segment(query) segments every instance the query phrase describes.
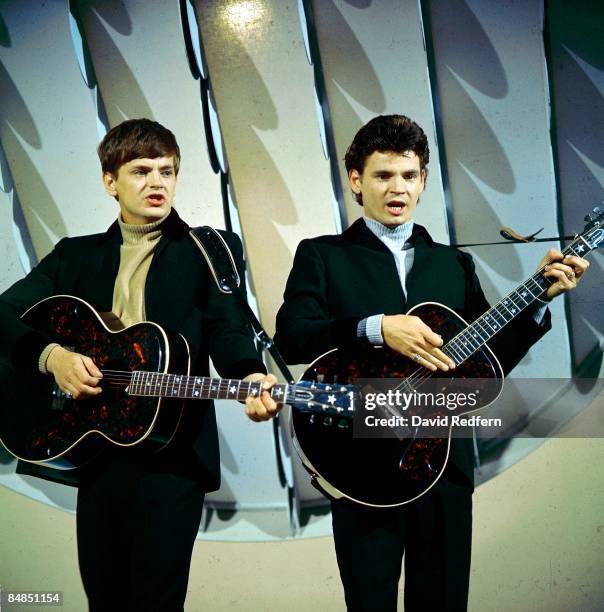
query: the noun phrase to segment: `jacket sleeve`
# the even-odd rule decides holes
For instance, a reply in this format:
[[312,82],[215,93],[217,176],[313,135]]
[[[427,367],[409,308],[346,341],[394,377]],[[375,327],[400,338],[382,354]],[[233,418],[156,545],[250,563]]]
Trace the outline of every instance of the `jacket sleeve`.
[[[217,370],[221,376],[232,378],[243,378],[249,374],[259,372],[266,373],[266,368],[255,345],[254,334],[243,306],[236,294],[223,294],[217,287],[212,275],[208,273],[208,297],[204,319],[204,327],[208,335],[207,340],[210,355]],[[240,289],[246,298],[245,268],[242,245],[238,236],[234,233],[221,231],[220,233],[227,243],[233,255],[241,282]]]
[[330,316],[328,300],[328,284],[324,261],[312,240],[303,240],[298,247],[284,293],[284,301],[277,315],[275,341],[286,362],[293,364],[310,362],[323,353],[336,347],[349,347],[357,345],[369,346],[367,338],[357,338],[358,323],[366,316],[335,318]]
[[45,257],[25,277],[14,284],[0,296],[0,359],[25,372],[38,372],[38,359],[43,349],[53,340],[28,326],[20,318],[28,309],[39,301],[55,294],[55,281],[61,262],[66,239],[62,239],[55,247],[52,252]]
[[[551,315],[548,308],[544,317],[539,324],[535,319],[535,306],[531,305],[504,327],[502,331],[494,336],[487,344],[499,360],[506,375],[518,364],[528,351],[551,327]],[[463,253],[463,264],[466,270],[466,303],[467,319],[470,324],[490,308],[479,282],[472,257],[468,253]]]

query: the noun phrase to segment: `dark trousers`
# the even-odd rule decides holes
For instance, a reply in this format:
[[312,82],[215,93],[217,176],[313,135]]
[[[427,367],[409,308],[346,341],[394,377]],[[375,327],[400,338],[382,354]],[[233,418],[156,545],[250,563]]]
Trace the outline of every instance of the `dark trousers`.
[[167,611],[174,612],[183,610],[187,588],[192,549],[199,526],[205,492],[192,473],[191,462],[165,451],[148,458],[117,452],[99,458],[86,472],[78,491],[77,512],[77,531],[79,567],[91,612],[123,610]]
[[449,480],[445,474],[431,490],[414,502],[395,508],[371,508],[343,500],[332,500],[332,517],[335,548],[347,606],[348,612],[395,612],[397,607],[398,584],[401,573],[403,554],[405,559],[405,612],[432,610],[457,612],[467,610],[471,551],[472,489],[469,483]]

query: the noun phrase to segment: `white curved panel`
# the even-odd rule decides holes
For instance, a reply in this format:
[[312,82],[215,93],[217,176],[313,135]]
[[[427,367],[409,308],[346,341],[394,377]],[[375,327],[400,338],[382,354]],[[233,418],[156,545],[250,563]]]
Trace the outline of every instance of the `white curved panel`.
[[0,46],[0,138],[37,256],[45,255],[59,238],[102,230],[115,218],[115,204],[105,195],[100,179],[100,170],[96,154],[97,136],[95,107],[91,95],[80,74],[71,39],[68,8],[65,2],[48,2],[24,3],[16,0],[3,3],[2,13],[8,44]]
[[[454,0],[447,3],[430,3],[430,16],[445,155],[448,169],[455,234],[459,243],[497,241],[501,226],[511,226],[521,233],[529,234],[543,226],[547,236],[556,236],[558,232],[553,168],[549,130],[548,85],[545,73],[545,60],[542,36],[542,10],[540,1],[497,3],[487,3],[471,0]],[[487,296],[493,302],[530,275],[547,248],[552,245],[479,247],[472,249]],[[569,347],[562,299],[551,305],[555,328],[533,349],[514,375],[525,377],[564,377],[570,375]]]
[[24,276],[24,270],[18,255],[18,248],[15,240],[14,233],[13,208],[11,195],[0,192],[0,260],[3,264],[0,268],[0,293]]
[[[570,13],[565,2],[553,1],[548,4],[548,29],[551,54],[550,61],[554,115],[555,139],[563,232],[570,235],[582,229],[584,216],[597,204],[604,211],[604,52],[601,29],[604,18],[604,7],[601,3],[585,2],[578,5]],[[575,366],[590,372],[590,376],[604,375],[602,352],[604,345],[604,254],[601,249],[591,255],[592,268],[578,291],[570,296],[573,352]]]
[[287,498],[283,487],[278,480],[276,466],[275,447],[273,440],[273,422],[253,423],[245,414],[245,407],[237,402],[218,402],[216,406],[220,432],[220,446],[222,470],[222,482],[220,490],[207,496],[214,506],[244,509],[266,509],[280,507],[285,510],[287,506]]
[[[338,161],[342,159],[357,130],[374,116],[384,114],[404,114],[415,120],[424,130],[428,138],[431,154],[428,183],[415,217],[418,222],[427,226],[436,240],[447,243],[448,235],[431,97],[419,4],[416,0],[383,0],[379,2],[348,2],[344,0],[313,0],[314,18]],[[362,209],[352,197],[344,165],[340,162],[340,172],[349,224],[362,215]]]
[[[230,184],[234,197],[261,320],[269,334],[273,335],[275,317],[298,242],[306,237],[335,232],[329,166],[323,156],[315,111],[312,70],[307,61],[295,0],[211,1],[196,1],[202,41],[229,169]],[[259,461],[270,461],[276,474],[274,443],[271,430],[265,428],[246,441]],[[271,498],[278,506],[287,502],[287,493],[276,481]],[[249,488],[250,482],[241,482],[240,486]]]
[[[462,242],[496,240],[500,225],[510,225],[528,233],[535,223],[546,228],[550,235],[556,235],[555,193],[549,129],[548,89],[542,35],[542,3],[538,0],[500,4],[466,0],[454,0],[448,3],[431,3],[430,10],[438,93],[441,104],[443,133],[457,237]],[[517,270],[508,269],[511,278]]]
[[246,2],[229,0],[220,2],[196,2],[204,49],[230,170],[230,176],[261,316],[269,334],[274,333],[274,321],[296,246],[302,238],[334,231],[328,166],[323,158],[313,102],[312,70],[306,60],[295,0],[257,0]]
[[[260,312],[270,333],[296,243],[304,237],[336,231],[328,163],[324,160],[315,109],[312,72],[305,54],[296,0],[200,0],[196,1],[216,104],[217,116],[237,206],[230,212],[244,237]],[[453,199],[455,227],[459,241],[492,240],[503,223],[528,232],[544,224],[549,235],[558,231],[548,133],[547,84],[545,80],[540,7],[538,1],[497,3],[454,0],[430,5],[444,142]],[[66,2],[27,2],[3,1],[0,33],[0,135],[39,255],[47,251],[56,237],[100,230],[116,216],[116,205],[102,192],[95,149],[98,140],[96,105],[79,72],[72,43]],[[200,108],[199,85],[188,72],[177,2],[81,2],[86,42],[90,47],[112,125],[127,116],[150,115],[174,130],[183,148],[183,167],[176,206],[193,223],[223,224],[219,178],[210,170]],[[420,210],[438,239],[446,241],[441,187],[418,6],[410,2],[325,0],[314,4],[338,159],[361,123],[378,113],[401,112],[413,117],[427,130],[432,146],[431,176]],[[248,423],[239,404],[220,403],[217,407],[223,454],[224,487],[207,498],[212,505],[247,510],[228,519],[216,512],[209,520],[208,533],[217,538],[248,537],[253,532],[275,537],[287,535],[287,490],[279,479],[272,426]],[[558,110],[558,125],[570,130],[570,143],[560,142],[569,165],[561,165],[562,205],[571,231],[577,211],[574,187],[593,191],[602,186],[600,150],[596,148],[601,104],[601,64],[593,63],[565,39],[570,63],[560,62],[559,71],[575,75],[559,91],[579,92],[579,99]],[[485,248],[474,250],[486,290],[492,300],[529,274],[545,246]],[[569,372],[569,348],[561,299],[554,304],[555,329],[532,353],[520,372],[524,376],[564,375]],[[0,238],[9,266],[0,280],[0,289],[20,275],[10,198],[0,194]],[[54,495],[65,488],[7,474],[7,484],[27,494],[71,509],[74,500]],[[293,470],[298,501],[315,503],[320,497],[295,459]],[[602,334],[601,301],[580,311],[591,334]],[[308,534],[328,533],[330,520],[324,516],[305,529]],[[518,459],[508,453],[492,473]],[[361,209],[349,199],[355,215]],[[574,294],[581,300],[583,285]]]
[[82,0],[78,4],[99,87],[111,127],[128,118],[146,117],[156,120],[174,132],[179,144],[182,159],[175,202],[175,206],[184,219],[193,225],[209,224],[221,228],[225,228],[219,179],[213,171],[208,160],[206,138],[201,109],[200,84],[191,74],[187,58],[178,1],[149,3],[142,0],[107,1]]
[[[182,34],[178,2],[156,4],[149,11],[149,4],[142,1],[129,0],[125,2],[80,2],[81,14],[97,77],[110,123],[114,125],[126,117],[146,116],[157,120],[169,127],[177,136],[183,157],[175,206],[190,223],[224,227],[223,198],[220,188],[220,177],[212,171],[208,158],[201,108],[200,85],[190,74]],[[217,402],[217,414],[221,443],[223,483],[220,490],[207,495],[208,507],[246,509],[270,506],[287,507],[287,497],[279,480],[275,460],[272,426],[260,426],[247,421],[241,405],[235,402]],[[207,530],[221,532],[234,526],[211,512]],[[213,132],[209,136],[217,147],[217,154],[223,158],[219,121],[211,121]],[[221,166],[228,168],[226,160]]]

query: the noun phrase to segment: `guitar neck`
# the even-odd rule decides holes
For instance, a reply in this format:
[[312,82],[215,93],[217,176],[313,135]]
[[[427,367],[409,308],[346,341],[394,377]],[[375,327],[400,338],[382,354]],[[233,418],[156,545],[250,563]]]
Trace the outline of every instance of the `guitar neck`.
[[[127,384],[128,395],[174,398],[199,399],[228,399],[244,401],[248,396],[258,396],[263,392],[262,385],[258,382],[248,382],[236,379],[225,379],[143,371],[117,373],[123,383]],[[311,381],[302,380],[295,384],[275,384],[268,393],[275,401],[295,406],[299,410],[336,416],[340,416],[353,412],[354,387],[350,385],[333,385]]]
[[[259,396],[262,392],[262,385],[257,382],[250,382],[234,379],[226,379],[153,372],[141,371],[133,371],[128,389],[129,395],[197,399],[230,399],[243,401],[250,395]],[[275,384],[270,391],[271,397],[277,401],[286,402],[290,391],[290,385],[284,384]]]
[[[442,350],[458,365],[464,362],[474,353],[481,348],[506,325],[530,306],[546,291],[552,281],[543,275],[546,268],[542,268],[521,284],[446,344]],[[584,257],[596,247],[580,235],[562,251],[564,255],[573,255]]]

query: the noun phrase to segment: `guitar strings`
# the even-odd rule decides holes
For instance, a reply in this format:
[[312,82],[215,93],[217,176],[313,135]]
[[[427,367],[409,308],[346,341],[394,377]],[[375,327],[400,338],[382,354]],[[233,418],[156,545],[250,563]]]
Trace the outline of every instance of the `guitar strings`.
[[[515,303],[512,295],[517,292],[517,287],[474,321],[474,322],[467,326],[447,342],[443,349],[449,348],[449,352],[460,353],[463,359],[456,365],[461,365],[472,355],[481,349],[488,342],[481,337],[482,343],[477,346],[468,354],[464,356],[464,348],[455,344],[472,325],[476,325],[480,327],[492,337],[510,322],[516,315],[509,320],[506,320],[497,309],[509,298],[516,307],[522,306]],[[405,386],[410,390],[414,390],[435,373],[422,367],[418,367],[412,374],[405,379],[395,390]],[[498,312],[504,320],[504,325],[499,325],[494,335],[490,333],[486,324],[492,329],[493,328],[486,318],[489,313],[494,311]],[[548,263],[542,266],[528,279],[520,284],[524,286],[529,282],[534,283],[539,289],[541,287],[536,279],[540,276],[547,281],[548,279],[542,276]],[[562,252],[566,256],[569,252],[576,256],[577,254],[574,250],[574,245],[580,241],[580,236],[572,241]],[[523,307],[519,309],[519,314],[537,299],[533,294],[531,290],[527,287],[532,297],[531,301],[526,301]],[[417,382],[415,387],[410,383]],[[584,255],[589,255],[590,251]],[[497,320],[491,315],[493,319]],[[505,306],[508,311],[510,310]]]
[[[134,372],[108,369],[103,371],[104,375],[102,380],[108,385],[114,387],[127,386],[133,382],[133,376]],[[405,388],[412,390],[433,376],[433,372],[421,367],[419,367],[405,379],[395,389]],[[488,332],[488,328],[484,327],[483,323],[489,325],[487,321],[482,321],[488,313],[498,308],[510,296],[505,296],[488,311],[476,319],[471,325],[478,325]],[[323,408],[334,408],[334,406],[306,399],[289,396],[289,388],[284,399],[287,403],[293,403],[294,401],[306,403],[312,403]],[[455,343],[470,326],[468,326],[447,342],[444,348],[449,347],[449,352],[455,351]],[[221,386],[229,386],[229,382],[202,377],[202,385],[209,381],[210,385],[215,384],[220,391]],[[472,350],[468,355],[464,355],[461,347],[458,347],[458,351],[464,359],[457,365],[460,365],[482,347],[487,341],[482,341],[484,342]],[[546,263],[531,277],[524,283],[532,281],[539,287],[533,277],[543,273]],[[186,392],[195,389],[195,381],[191,384],[187,379],[184,390]],[[563,251],[571,250],[577,239]],[[510,322],[505,320],[504,325],[499,327],[498,331]],[[527,302],[525,306],[527,306],[537,297],[533,296],[531,302]],[[182,383],[179,381],[179,393],[182,388]],[[160,389],[164,383],[160,383]],[[158,373],[156,374],[162,375],[165,373]],[[166,385],[171,384],[167,381]]]
[[[477,324],[488,332],[488,328],[483,325],[490,325],[485,319],[486,315],[503,304],[506,299],[510,299],[515,303],[511,295],[518,289],[514,289],[511,293],[503,297],[492,307],[480,316],[472,323],[462,330],[447,342],[443,348],[449,347],[449,352],[456,349],[451,347],[467,330],[471,326]],[[406,386],[409,390],[413,390],[412,382],[416,382],[418,387],[435,373],[422,367],[418,367],[415,371],[402,382],[395,390],[400,389]],[[464,356],[461,347],[457,347],[458,351],[463,356],[463,361],[456,365],[460,365],[472,355],[483,347],[487,342],[483,340],[481,344],[472,350],[468,355]],[[522,285],[532,281],[539,287],[538,283],[534,280],[538,275],[542,275],[545,269],[548,264],[544,264],[529,278]],[[580,241],[576,238],[563,250],[563,254],[568,254],[569,250],[576,254],[573,250],[574,245]],[[533,299],[525,304],[525,309],[538,298],[531,293]],[[513,318],[498,327],[497,333],[515,317]]]
[[[506,299],[510,299],[510,295],[518,289],[514,289],[511,293],[503,297],[492,307],[480,316],[472,323],[452,337],[443,348],[449,347],[451,351],[451,345],[454,344],[471,325],[478,324],[488,331],[488,328],[483,327],[483,322],[489,326],[488,322],[483,321],[485,315],[501,306]],[[432,376],[434,373],[422,367],[419,367],[395,389],[399,389],[410,381],[414,382],[416,381],[420,384]],[[534,279],[537,275],[542,275],[545,270],[547,263],[542,266],[528,279],[520,284],[524,284],[531,281],[539,286]],[[475,348],[465,357],[460,346],[458,350],[464,358],[458,365],[460,365],[472,355],[483,347],[486,342],[485,340],[479,346]],[[568,252],[573,250],[575,244],[579,242],[579,238],[575,238],[563,251],[563,254],[568,254]],[[534,302],[538,298],[534,295],[530,302],[526,302],[525,307]],[[512,318],[497,329],[497,333],[512,320]],[[413,387],[409,385],[411,391]]]
[[[315,407],[319,407],[323,409],[339,412],[338,408],[330,404],[319,402],[315,399],[296,398],[290,391],[285,395],[283,402],[290,405],[298,403],[303,403],[307,404],[312,403]],[[236,398],[214,398],[208,395],[201,395],[194,398],[190,396],[188,398],[180,396],[171,399],[238,399]],[[133,394],[133,397],[148,397],[152,398],[163,397],[170,399],[169,395],[162,396],[158,395]],[[109,386],[117,388],[127,386],[120,382],[111,381]],[[341,409],[341,414],[339,415],[344,417],[345,409]]]
[[[124,387],[131,383],[134,372],[118,370],[102,369],[103,375],[102,381],[113,387]],[[292,391],[292,385],[282,383],[277,386],[288,387],[284,398],[284,402],[289,404],[298,403],[311,403],[318,407],[339,411],[338,408],[330,404],[319,402],[315,399],[297,398],[294,393],[296,385],[293,385],[294,389]],[[216,379],[205,377],[190,377],[193,378],[201,378],[203,381],[202,385],[210,383],[216,386],[219,391],[223,390],[231,384],[228,379]],[[185,381],[184,386],[179,382],[179,392],[184,391],[185,393],[194,389],[199,384],[194,381]],[[198,399],[212,399],[208,396],[200,395]],[[153,386],[160,387],[164,384],[168,385],[171,383],[168,382]],[[137,397],[144,397],[145,395],[133,394]],[[301,387],[301,391],[307,391],[306,387]],[[172,372],[168,375],[176,376]],[[152,373],[163,375],[164,373],[156,373]],[[146,397],[158,397],[150,395]],[[208,390],[202,392],[206,394]]]
[[[461,346],[455,346],[456,341],[463,335],[471,325],[478,325],[490,334],[487,325],[493,329],[485,318],[488,313],[498,309],[506,299],[509,299],[516,290],[505,296],[491,308],[446,343],[444,349],[449,348],[449,352],[460,353],[463,359],[456,365],[460,365],[486,344],[486,340],[472,350],[469,354],[465,355]],[[134,371],[125,371],[108,369],[103,371],[104,375],[102,379],[107,385],[115,387],[127,386],[133,382]],[[419,366],[415,371],[410,374],[396,389],[406,387],[410,390],[414,390],[413,382],[418,387],[435,373]],[[321,403],[313,399],[297,398],[291,395],[291,385],[285,384],[286,392],[284,399],[284,403],[312,403],[323,408],[336,409],[334,405]],[[224,380],[202,377],[202,386],[208,381],[220,390],[222,386],[232,384]],[[548,264],[544,264],[541,268],[534,273],[523,285],[531,281],[541,288],[534,278],[543,273]],[[573,251],[574,245],[580,241],[578,236],[563,251],[563,255]],[[185,392],[195,388],[196,382],[193,380],[192,387],[187,379],[185,383]],[[504,325],[499,325],[496,334],[515,317],[507,321],[504,316]],[[537,298],[529,291],[533,299],[524,305],[525,308]],[[183,385],[179,381],[179,393]],[[155,374],[163,375],[164,373],[159,372]],[[514,305],[518,306],[512,298]],[[163,382],[158,386],[162,387]],[[166,385],[171,384],[167,381]]]

